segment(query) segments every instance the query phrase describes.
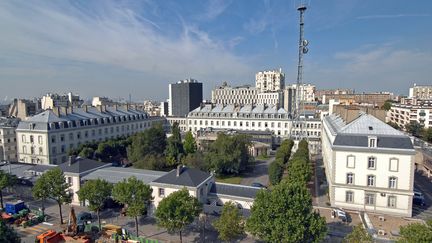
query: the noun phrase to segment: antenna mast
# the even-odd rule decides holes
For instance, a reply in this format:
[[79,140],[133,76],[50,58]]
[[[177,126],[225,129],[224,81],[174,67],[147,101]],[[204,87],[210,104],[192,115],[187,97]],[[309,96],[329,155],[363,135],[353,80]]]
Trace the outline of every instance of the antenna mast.
[[300,117],[301,109],[304,109],[303,105],[304,96],[303,91],[304,93],[303,72],[303,54],[306,54],[308,51],[307,44],[308,46],[308,41],[304,39],[304,13],[308,7],[302,4],[296,9],[300,12],[299,24],[300,28],[299,29],[299,33],[298,68],[296,88],[296,98],[292,130],[297,127],[300,130],[298,134],[293,134],[294,132],[293,130],[291,136],[293,136],[300,141],[305,135],[304,129],[304,125]]

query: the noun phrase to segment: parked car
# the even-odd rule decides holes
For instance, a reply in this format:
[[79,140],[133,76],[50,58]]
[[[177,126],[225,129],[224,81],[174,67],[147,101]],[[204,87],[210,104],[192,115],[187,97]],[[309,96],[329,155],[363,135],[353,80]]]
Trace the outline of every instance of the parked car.
[[1,161],[0,162],[0,166],[3,166],[8,164],[8,161],[4,160],[3,160]]
[[426,205],[425,203],[425,199],[423,193],[417,189],[414,189],[413,202],[414,205],[424,206]]
[[254,182],[250,185],[253,187],[262,188],[268,188],[262,184],[258,182]]

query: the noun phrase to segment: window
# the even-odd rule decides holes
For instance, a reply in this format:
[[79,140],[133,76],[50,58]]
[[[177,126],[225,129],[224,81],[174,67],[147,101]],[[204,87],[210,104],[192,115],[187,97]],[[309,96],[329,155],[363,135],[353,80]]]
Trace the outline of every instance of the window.
[[25,143],[26,141],[25,135],[22,135],[22,142]]
[[31,146],[30,149],[31,154],[33,155],[35,151],[34,152],[34,147]]
[[373,138],[369,138],[369,147],[374,148],[376,148],[376,142],[377,140],[374,136]]
[[56,136],[54,135],[52,136],[51,137],[51,142],[54,143],[56,142]]
[[28,153],[27,152],[26,146],[23,146],[22,149],[24,154]]
[[354,174],[352,173],[348,173],[346,179],[346,184],[354,184]]
[[34,143],[34,139],[33,135],[30,135],[30,143]]
[[396,196],[389,196],[388,199],[388,207],[391,208],[396,208]]
[[64,142],[65,138],[65,137],[62,133],[60,136],[60,141],[63,142]]
[[39,147],[39,155],[43,155],[43,148],[41,147]]
[[159,197],[164,197],[165,195],[165,193],[164,188],[159,188],[158,193],[159,193]]
[[368,169],[376,169],[376,158],[374,157],[369,157],[368,160]]
[[355,156],[353,155],[348,155],[347,158],[347,163],[346,167],[349,168],[355,168]]
[[354,192],[352,191],[346,191],[346,202],[348,203],[352,203],[354,201],[353,198]]
[[390,177],[389,180],[389,188],[394,189],[398,188],[397,187],[397,178],[395,177]]
[[398,159],[394,158],[391,158],[389,164],[389,170],[395,172],[399,171],[398,170],[398,161],[399,163]]
[[373,194],[365,194],[365,204],[368,205],[374,205],[375,203],[375,195]]
[[38,136],[38,143],[41,144],[43,143],[42,136]]
[[72,186],[73,182],[72,181],[72,177],[67,177],[67,181],[70,186]]
[[375,176],[371,175],[368,175],[367,178],[367,186],[375,186]]

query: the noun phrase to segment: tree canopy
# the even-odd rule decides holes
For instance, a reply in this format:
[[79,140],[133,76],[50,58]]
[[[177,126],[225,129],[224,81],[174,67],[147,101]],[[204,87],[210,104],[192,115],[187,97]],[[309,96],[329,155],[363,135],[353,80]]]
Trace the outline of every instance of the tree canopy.
[[59,209],[60,219],[60,223],[63,224],[62,209],[62,204],[71,202],[71,198],[68,192],[69,186],[64,175],[62,170],[59,168],[56,168],[49,170],[41,175],[36,182],[33,188],[32,187],[32,192],[35,198],[44,200],[49,198],[57,202]]
[[0,170],[0,207],[3,208],[4,208],[3,201],[3,191],[5,188],[13,186],[16,182],[16,178],[15,176],[3,171],[4,170]]
[[244,228],[244,219],[240,211],[235,204],[231,200],[223,205],[222,213],[220,217],[214,221],[213,225],[218,232],[219,233],[218,238],[223,241],[230,241],[235,239],[245,233]]
[[276,161],[278,160],[273,160],[275,161],[271,162],[268,168],[269,180],[272,185],[276,185],[281,181],[283,174],[284,168],[281,164],[281,162]]
[[137,178],[133,176],[126,179],[121,182],[119,182],[113,187],[112,191],[112,195],[114,200],[125,205],[127,215],[135,219],[136,230],[137,236],[139,235],[138,226],[138,217],[144,215],[150,202],[152,199],[152,188],[146,184],[142,181],[137,179]]
[[79,200],[87,203],[88,208],[93,211],[97,213],[99,229],[101,229],[100,210],[102,209],[107,198],[111,196],[112,186],[113,185],[102,179],[97,179],[95,180],[91,180],[87,181],[83,184],[78,192]]
[[179,126],[177,122],[174,122],[171,129],[171,134],[172,134],[167,140],[167,145],[165,150],[166,158],[166,159],[168,163],[171,167],[175,167],[181,160],[181,158],[184,154],[183,146],[180,131]]
[[413,223],[406,226],[401,226],[400,229],[400,238],[397,242],[432,242],[432,220],[428,220],[425,224],[423,223]]
[[133,162],[139,161],[143,158],[148,154],[158,154],[163,155],[165,150],[167,141],[166,140],[166,135],[161,124],[156,124],[152,127],[142,132],[135,134],[131,139],[131,144],[128,148],[128,152],[127,152],[129,160]]
[[248,152],[248,147],[250,143],[250,138],[245,135],[233,135],[233,136],[222,133],[220,133],[215,141],[210,145],[209,150],[206,154],[205,160],[210,171],[214,171],[218,174],[238,174],[242,171],[246,169],[246,167],[250,161],[250,156]]
[[312,175],[312,168],[310,164],[309,157],[309,152],[308,145],[307,141],[303,140],[299,142],[297,151],[293,154],[292,158],[289,162],[287,168],[287,174],[288,172],[287,180],[292,182],[301,181],[304,183],[306,183],[311,179]]
[[170,232],[178,232],[180,236],[180,242],[182,242],[182,232],[186,226],[193,222],[202,210],[202,206],[196,197],[189,195],[188,189],[184,188],[180,190],[170,194],[161,201],[158,206],[155,214],[157,221],[158,225],[165,228]]
[[265,190],[259,191],[251,209],[251,216],[247,219],[246,227],[249,232],[267,242],[320,242],[324,237],[326,233],[326,224],[325,219],[315,212],[313,212],[311,195],[303,182],[291,182],[283,181],[274,187],[271,191]]
[[363,226],[362,224],[359,224],[353,228],[353,231],[344,238],[344,242],[349,243],[371,243],[373,242],[373,238],[372,237],[366,230]]
[[185,139],[183,144],[184,152],[187,154],[191,154],[196,152],[197,148],[196,142],[193,136],[191,131],[188,131],[185,136]]
[[291,154],[291,151],[294,144],[293,140],[289,139],[287,139],[283,141],[278,149],[277,148],[276,155],[276,160],[279,160],[277,161],[282,162],[283,165],[287,163],[290,158]]
[[4,221],[0,219],[0,242],[11,243],[20,243],[21,241],[20,237],[18,235],[13,228],[8,226]]

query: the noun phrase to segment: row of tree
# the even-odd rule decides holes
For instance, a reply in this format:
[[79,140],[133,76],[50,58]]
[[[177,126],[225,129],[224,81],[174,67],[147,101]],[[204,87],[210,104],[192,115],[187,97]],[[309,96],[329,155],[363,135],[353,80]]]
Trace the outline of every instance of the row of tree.
[[287,139],[282,142],[280,146],[277,150],[276,153],[276,157],[274,161],[270,163],[268,170],[269,178],[269,180],[272,185],[276,185],[281,181],[283,174],[284,171],[289,160],[291,156],[291,152],[294,145],[294,144],[293,140]]
[[77,149],[71,149],[68,154],[78,156],[85,158],[93,159],[98,160],[104,162],[112,162],[117,161],[123,158],[127,157],[127,149],[131,142],[131,138],[120,138],[112,139],[102,142],[92,142],[84,144],[79,145]]
[[412,135],[419,138],[432,143],[432,127],[426,128],[422,127],[424,126],[422,125],[417,122],[411,122],[405,126],[406,131],[410,133]]

